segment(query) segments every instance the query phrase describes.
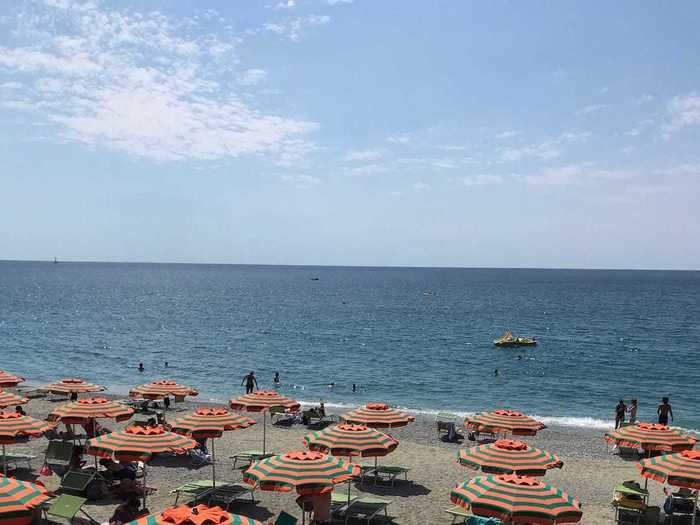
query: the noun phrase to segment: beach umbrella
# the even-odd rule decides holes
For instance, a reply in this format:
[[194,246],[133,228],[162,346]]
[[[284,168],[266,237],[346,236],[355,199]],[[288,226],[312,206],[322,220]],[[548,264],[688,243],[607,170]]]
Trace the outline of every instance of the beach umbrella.
[[168,380],[157,380],[150,383],[144,384],[134,388],[129,391],[129,397],[138,397],[151,400],[158,400],[169,396],[173,396],[177,398],[183,398],[186,396],[198,396],[198,391],[190,387],[178,384],[176,381]]
[[263,525],[263,523],[254,519],[239,515],[230,513],[217,506],[212,507],[202,504],[192,507],[185,505],[175,506],[168,508],[157,514],[150,515],[128,523],[124,525]]
[[0,370],[0,387],[16,387],[20,383],[26,380],[23,378],[2,370]]
[[16,412],[0,412],[0,444],[2,445],[3,463],[3,473],[6,473],[6,461],[5,448],[7,444],[13,444],[28,441],[30,438],[39,437],[54,426],[44,421],[37,420],[28,416],[20,414]]
[[451,492],[450,499],[455,504],[471,510],[474,515],[497,518],[508,524],[522,523],[542,525],[550,525],[579,522],[582,517],[581,503],[563,491],[531,477],[523,477],[512,474],[502,474],[477,477],[459,484]]
[[544,476],[547,470],[562,467],[563,463],[559,457],[549,452],[532,447],[523,441],[502,439],[491,443],[461,450],[458,455],[459,463],[464,466],[478,470],[480,469],[485,473],[526,475],[531,476]]
[[32,521],[33,515],[33,511],[52,498],[52,496],[43,486],[33,483],[0,476],[0,522],[4,525],[27,525]]
[[59,421],[68,424],[79,424],[88,422],[99,418],[112,419],[119,422],[128,420],[133,414],[134,410],[121,403],[98,397],[80,399],[74,402],[67,403],[59,407],[48,415],[47,420],[54,422]]
[[230,400],[229,404],[232,409],[237,410],[251,412],[263,412],[263,456],[266,452],[266,428],[267,412],[274,407],[281,407],[290,411],[295,411],[300,409],[300,403],[290,398],[288,398],[274,391],[258,391],[241,396],[235,399]]
[[84,380],[77,378],[65,378],[56,382],[44,386],[43,389],[47,390],[52,393],[59,394],[75,394],[95,392],[103,391],[107,389],[102,386],[85,382]]
[[12,406],[26,404],[29,400],[28,398],[20,396],[10,392],[5,391],[0,388],[0,410]]
[[374,428],[395,428],[405,426],[414,421],[414,417],[396,409],[390,407],[386,404],[382,403],[369,403],[364,406],[344,414],[340,417],[345,421],[351,423],[360,424]]
[[[86,442],[86,453],[95,456],[130,462],[137,461],[148,462],[155,453],[171,453],[182,454],[196,446],[196,442],[189,438],[166,430],[160,426],[153,427],[129,426],[124,430],[94,437]],[[146,507],[146,491],[144,490],[143,506]],[[144,468],[144,488],[146,485],[146,472]]]
[[202,407],[197,409],[192,413],[177,419],[171,424],[171,430],[177,433],[184,434],[196,439],[211,439],[212,451],[212,487],[216,484],[215,455],[215,443],[214,438],[220,438],[224,431],[231,431],[248,428],[256,423],[256,421],[248,417],[233,413],[224,408],[214,408]]
[[249,484],[266,491],[291,492],[295,490],[302,495],[324,494],[333,490],[333,486],[349,480],[360,473],[359,467],[343,459],[314,451],[293,451],[254,462],[243,474],[243,480]]
[[[643,477],[654,480],[660,483],[666,483],[671,486],[682,487],[695,490],[695,508],[697,508],[698,498],[700,491],[700,451],[696,450],[688,450],[678,453],[659,456],[642,460],[638,463],[637,467]],[[692,525],[696,523],[695,512],[692,519]]]
[[546,425],[520,412],[506,409],[500,409],[489,412],[482,413],[466,418],[465,423],[465,428],[480,432],[509,433],[513,435],[526,436],[535,436],[538,431],[546,428]]
[[606,432],[603,440],[623,447],[636,448],[640,448],[646,452],[654,451],[678,452],[692,449],[698,441],[696,438],[686,435],[665,425],[653,423],[647,423],[641,422],[633,425],[629,425],[610,432]]

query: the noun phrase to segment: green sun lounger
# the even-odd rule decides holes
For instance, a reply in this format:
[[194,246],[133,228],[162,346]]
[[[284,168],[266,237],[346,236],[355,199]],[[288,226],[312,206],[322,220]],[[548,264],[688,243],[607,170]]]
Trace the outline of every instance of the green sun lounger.
[[96,472],[92,471],[70,470],[65,474],[61,480],[60,487],[63,491],[82,495],[86,495],[88,487],[96,477]]
[[368,474],[374,476],[376,483],[387,481],[392,487],[397,478],[403,475],[404,481],[408,481],[407,475],[410,469],[406,467],[396,466],[380,466],[371,469]]
[[238,462],[243,462],[248,464],[249,466],[252,462],[271,457],[275,454],[271,453],[264,453],[259,450],[250,450],[241,452],[229,457],[234,460],[233,465],[233,469],[235,470],[237,466]]
[[45,462],[50,465],[57,465],[64,466],[69,464],[72,459],[75,445],[72,442],[60,440],[50,440],[45,453]]
[[375,518],[381,515],[384,521],[388,521],[389,519],[387,508],[391,501],[387,499],[376,497],[366,497],[355,498],[343,513],[347,523],[348,519],[362,520],[369,525]]
[[44,511],[47,521],[61,523],[65,521],[71,524],[79,512],[88,519],[91,524],[95,525],[99,525],[99,522],[93,518],[81,508],[87,499],[81,497],[67,494],[62,494],[48,502],[47,506],[44,507]]
[[245,499],[249,496],[252,503],[256,503],[254,495],[254,491],[253,487],[245,483],[225,483],[212,488],[206,495],[208,500],[207,503],[210,507],[216,505],[227,509],[234,503]]
[[205,497],[213,490],[212,481],[210,480],[199,480],[197,481],[189,482],[170,491],[170,495],[175,495],[174,505],[177,505],[180,497],[186,498],[188,502],[190,501],[203,499]]
[[13,466],[14,470],[20,468],[20,463],[24,464],[28,470],[32,470],[31,461],[37,457],[37,456],[29,454],[13,452],[4,456],[0,455],[0,465],[5,464],[9,465],[7,467]]

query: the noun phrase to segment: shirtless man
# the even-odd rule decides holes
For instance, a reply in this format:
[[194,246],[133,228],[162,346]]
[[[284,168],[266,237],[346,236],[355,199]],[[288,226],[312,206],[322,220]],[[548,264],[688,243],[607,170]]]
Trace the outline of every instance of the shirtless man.
[[662,402],[657,409],[658,419],[658,423],[665,425],[668,425],[669,421],[669,415],[671,423],[673,420],[673,414],[672,407],[669,403],[669,397],[663,397]]
[[253,393],[254,389],[259,389],[253,370],[248,375],[244,376],[243,380],[241,384],[242,386],[245,382],[246,388],[246,394],[250,394]]

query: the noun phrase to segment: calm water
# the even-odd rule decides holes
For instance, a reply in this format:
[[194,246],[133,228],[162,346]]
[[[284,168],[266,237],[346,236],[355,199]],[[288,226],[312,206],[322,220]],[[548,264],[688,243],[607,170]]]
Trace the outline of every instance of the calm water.
[[[225,400],[239,393],[242,375],[254,369],[262,386],[269,386],[275,370],[281,373],[283,391],[301,400],[347,404],[377,399],[413,409],[467,412],[506,406],[580,425],[599,425],[610,419],[617,398],[639,397],[641,419],[652,418],[660,396],[670,394],[680,427],[700,428],[700,405],[698,355],[700,343],[700,272],[338,268],[120,264],[0,262],[0,366],[39,383],[66,376],[77,376],[105,384],[118,393],[150,379],[171,378],[201,389],[201,398]],[[529,350],[496,349],[490,342],[509,327],[517,334],[537,336],[540,346]],[[135,370],[141,360],[146,366],[144,374]],[[358,383],[359,391],[353,395],[351,384]]]

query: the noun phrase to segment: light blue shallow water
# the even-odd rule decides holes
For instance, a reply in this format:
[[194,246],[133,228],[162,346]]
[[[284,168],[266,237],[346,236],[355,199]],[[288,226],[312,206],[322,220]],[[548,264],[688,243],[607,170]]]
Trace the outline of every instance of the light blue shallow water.
[[[0,367],[39,383],[70,375],[105,384],[118,393],[150,379],[171,378],[200,389],[202,398],[224,400],[239,394],[242,375],[254,369],[263,387],[270,385],[274,371],[280,371],[283,391],[301,400],[353,405],[370,400],[379,400],[418,410],[448,409],[462,413],[507,406],[572,424],[595,426],[610,419],[618,397],[639,397],[641,419],[653,419],[659,397],[670,394],[678,426],[700,428],[700,373],[698,355],[700,343],[700,272],[345,268],[13,262],[0,262]],[[528,350],[496,349],[490,342],[509,327],[517,334],[537,336],[540,346]],[[146,365],[144,374],[135,370],[140,360]],[[351,392],[352,382],[360,386],[358,393]]]

